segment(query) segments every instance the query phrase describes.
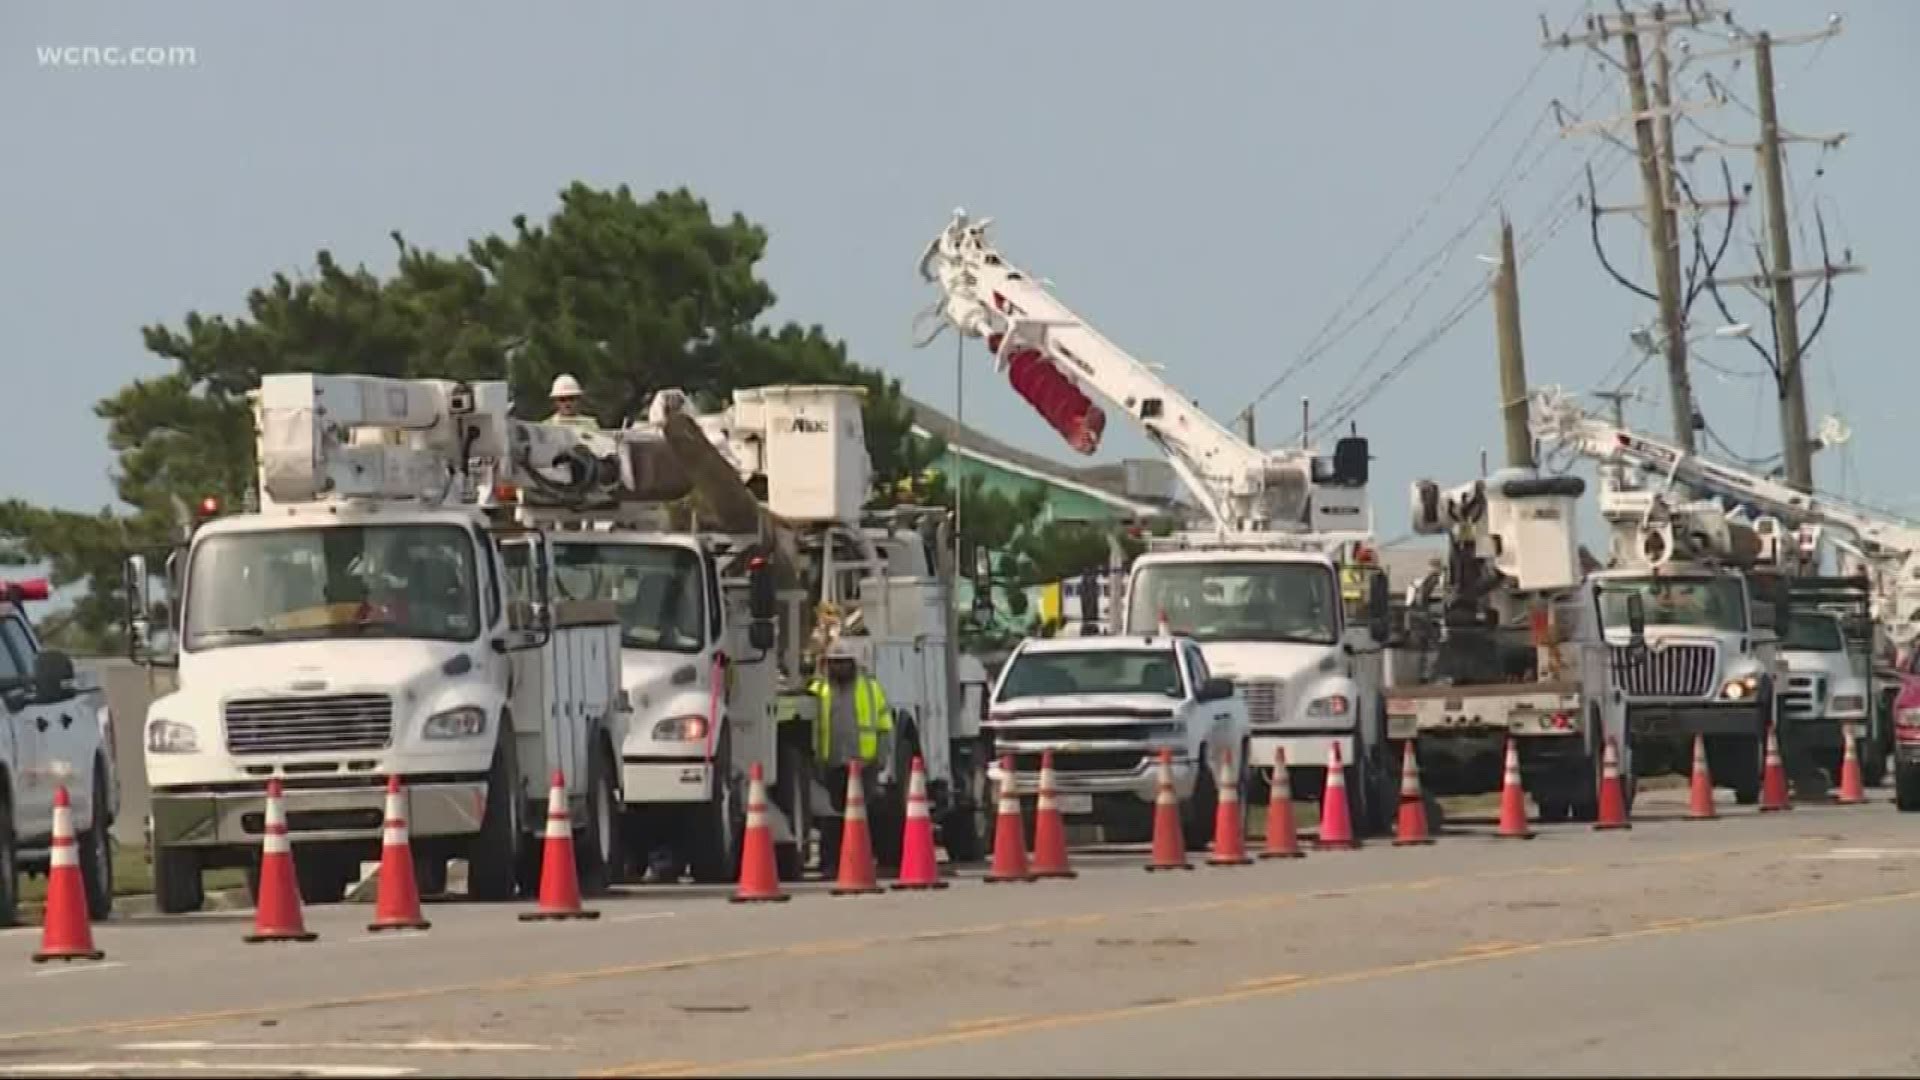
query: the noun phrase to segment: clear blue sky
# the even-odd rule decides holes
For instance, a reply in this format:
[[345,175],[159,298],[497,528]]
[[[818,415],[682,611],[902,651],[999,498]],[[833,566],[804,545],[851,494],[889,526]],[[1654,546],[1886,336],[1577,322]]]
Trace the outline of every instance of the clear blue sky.
[[[650,190],[684,185],[767,226],[778,317],[821,323],[936,406],[953,404],[953,345],[912,351],[908,323],[927,297],[912,268],[920,248],[957,204],[998,219],[1003,250],[1056,285],[1067,303],[1224,418],[1294,359],[1429,200],[1541,57],[1539,13],[1563,26],[1580,4],[982,2],[961,7],[862,0],[768,3],[76,4],[29,0],[0,6],[0,137],[0,291],[14,410],[0,432],[5,494],[89,510],[110,500],[109,455],[91,405],[132,378],[165,370],[139,343],[141,324],[241,309],[245,292],[276,271],[310,269],[315,248],[386,271],[395,227],[423,246],[450,249],[523,213],[543,217],[569,180]],[[1822,458],[1821,481],[1891,503],[1908,498],[1913,456],[1906,443],[1920,389],[1906,307],[1920,290],[1917,232],[1920,4],[1841,4],[1848,31],[1826,46],[1781,50],[1783,119],[1793,130],[1854,132],[1816,180],[1817,151],[1794,150],[1795,198],[1819,206],[1870,273],[1841,281],[1833,318],[1809,360],[1815,414],[1840,411],[1856,430],[1847,454]],[[1585,157],[1613,175],[1602,201],[1637,201],[1631,161],[1591,139],[1560,140],[1540,119],[1553,97],[1598,116],[1621,108],[1620,81],[1587,53],[1554,51],[1479,156],[1353,312],[1471,226],[1417,306],[1423,274],[1265,404],[1259,418],[1267,441],[1295,432],[1301,394],[1330,402],[1405,314],[1371,370],[1391,368],[1487,270],[1474,256],[1494,250],[1493,218],[1471,219],[1512,162],[1501,200],[1523,233],[1565,206]],[[1412,478],[1467,479],[1483,449],[1499,454],[1490,309],[1477,306],[1358,414],[1377,456],[1374,496],[1383,535],[1399,533]],[[1521,273],[1525,335],[1533,381],[1590,388],[1627,370],[1627,331],[1653,309],[1605,279],[1576,212]],[[1744,454],[1778,449],[1772,396],[1744,344],[1704,344],[1695,378],[1713,427]],[[967,365],[967,418],[1020,445],[1065,458],[1070,452],[994,374],[976,345]],[[39,45],[190,45],[196,63],[170,69],[43,66]],[[1777,1],[1735,5],[1744,25],[1784,32],[1819,26],[1830,7]],[[1641,234],[1621,221],[1607,231],[1623,270],[1650,282]],[[1699,116],[1718,135],[1751,139],[1756,122],[1738,103]],[[1116,423],[1102,456],[1145,453],[1145,443]],[[1633,413],[1642,427],[1666,428],[1658,398]],[[1693,317],[1702,331],[1723,322],[1703,298]],[[1727,76],[1752,103],[1751,70]],[[1659,392],[1657,361],[1639,379]]]

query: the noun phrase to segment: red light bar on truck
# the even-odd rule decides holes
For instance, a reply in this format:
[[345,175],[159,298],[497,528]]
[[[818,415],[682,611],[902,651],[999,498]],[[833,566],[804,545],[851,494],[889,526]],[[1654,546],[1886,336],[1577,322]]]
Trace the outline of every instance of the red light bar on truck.
[[20,581],[0,581],[0,602],[8,602],[17,603],[29,601],[44,601],[50,598],[50,589],[48,580],[43,578]]

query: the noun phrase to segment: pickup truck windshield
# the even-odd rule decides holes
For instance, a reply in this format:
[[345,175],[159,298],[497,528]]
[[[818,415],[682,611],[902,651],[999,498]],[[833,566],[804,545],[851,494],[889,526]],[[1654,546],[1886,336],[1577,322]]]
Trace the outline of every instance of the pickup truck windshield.
[[1168,563],[1143,567],[1137,572],[1130,590],[1127,624],[1129,633],[1151,633],[1160,614],[1164,613],[1172,630],[1203,643],[1222,641],[1291,642],[1327,645],[1337,642],[1341,600],[1331,568],[1309,563],[1222,562],[1218,563]]
[[626,543],[585,543],[570,540],[553,544],[555,595],[559,600],[607,600],[615,603],[622,628],[622,643],[625,648],[697,654],[702,645],[704,607],[699,555],[688,548],[658,544]]
[[1800,614],[1789,618],[1779,647],[1785,650],[1807,652],[1845,652],[1845,644],[1838,621],[1831,617],[1814,614]]
[[1108,649],[1066,652],[1027,652],[1014,659],[996,696],[999,701],[1051,695],[1101,694],[1161,694],[1175,698],[1185,694],[1172,650],[1119,650]]
[[183,648],[193,651],[273,641],[376,637],[468,641],[482,630],[476,603],[474,539],[468,531],[455,525],[345,525],[212,536],[195,545],[187,574]]
[[1628,627],[1628,597],[1636,593],[1641,594],[1647,624],[1651,626],[1692,627],[1728,631],[1743,631],[1748,628],[1743,579],[1735,576],[1720,577],[1681,577],[1605,578],[1598,583],[1601,620],[1607,629],[1624,629]]

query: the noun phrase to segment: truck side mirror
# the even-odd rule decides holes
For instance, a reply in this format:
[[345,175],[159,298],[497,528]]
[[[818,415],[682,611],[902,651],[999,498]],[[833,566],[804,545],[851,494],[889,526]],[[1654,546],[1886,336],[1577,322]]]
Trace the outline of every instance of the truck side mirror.
[[74,696],[73,682],[75,675],[74,667],[70,657],[58,650],[46,650],[37,654],[33,674],[34,700],[41,704],[52,704],[68,700]]
[[1202,683],[1197,698],[1200,702],[1207,702],[1226,699],[1232,697],[1235,691],[1235,685],[1229,680],[1222,677],[1210,677]]
[[152,610],[151,595],[151,577],[146,557],[140,553],[126,557],[124,569],[125,615],[128,634],[128,658],[138,662],[150,649],[152,628],[150,614]]
[[1646,616],[1643,597],[1638,592],[1627,595],[1627,617],[1630,636],[1634,644],[1643,643],[1646,626]]
[[[777,614],[775,584],[771,569],[764,555],[755,555],[749,560],[747,570],[749,593],[749,616],[755,623],[771,621]],[[756,644],[755,648],[765,648]]]
[[1368,612],[1369,629],[1376,642],[1386,643],[1392,631],[1392,620],[1391,599],[1388,582],[1384,572],[1375,572],[1369,581]]
[[765,653],[775,646],[775,623],[770,619],[755,619],[748,623],[748,643],[753,649]]

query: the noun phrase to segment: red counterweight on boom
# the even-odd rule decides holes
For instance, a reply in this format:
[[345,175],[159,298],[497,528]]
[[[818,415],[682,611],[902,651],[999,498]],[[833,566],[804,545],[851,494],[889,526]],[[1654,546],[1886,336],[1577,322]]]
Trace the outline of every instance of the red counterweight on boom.
[[[1040,350],[1017,345],[1008,358],[1008,378],[1013,387],[1079,453],[1089,455],[1098,450],[1106,420],[1104,412]],[[1002,344],[1002,335],[994,334],[987,338],[988,347],[998,354]]]

